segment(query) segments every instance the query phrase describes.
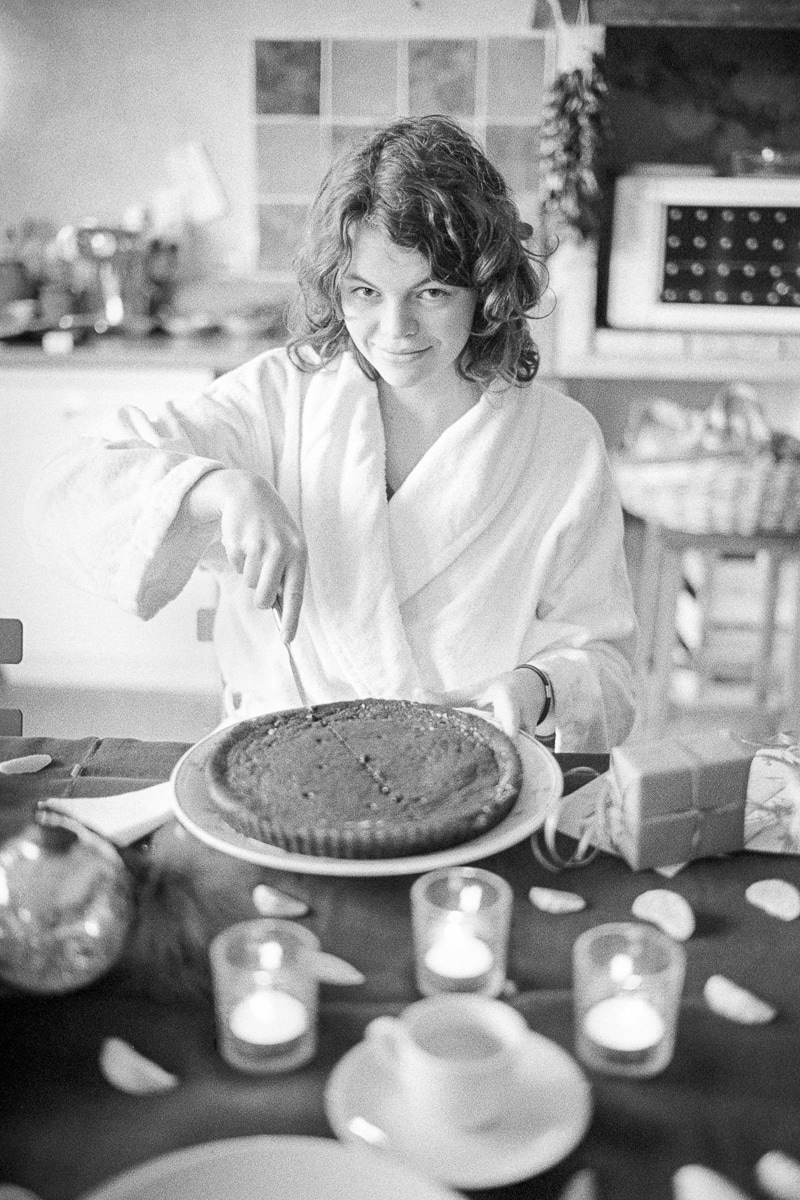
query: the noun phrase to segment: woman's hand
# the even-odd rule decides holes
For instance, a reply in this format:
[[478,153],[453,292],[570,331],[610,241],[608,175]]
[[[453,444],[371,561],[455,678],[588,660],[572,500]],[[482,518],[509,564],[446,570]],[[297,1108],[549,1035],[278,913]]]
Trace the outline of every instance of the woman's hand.
[[521,730],[534,734],[546,701],[545,685],[535,672],[526,670],[513,670],[490,680],[484,681],[460,690],[440,693],[421,692],[417,699],[448,706],[488,709],[507,735],[513,737]]
[[296,633],[303,596],[307,558],[306,546],[302,534],[276,490],[266,479],[248,471],[236,469],[219,469],[208,473],[190,490],[184,502],[190,517],[200,523],[218,522],[221,542],[231,566],[242,575],[246,585],[253,590],[255,606],[266,609],[281,604],[281,634],[285,642],[290,642]]

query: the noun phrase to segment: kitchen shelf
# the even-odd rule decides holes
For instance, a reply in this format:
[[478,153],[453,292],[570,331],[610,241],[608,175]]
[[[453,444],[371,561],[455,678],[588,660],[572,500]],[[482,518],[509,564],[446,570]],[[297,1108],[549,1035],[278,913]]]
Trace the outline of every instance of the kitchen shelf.
[[560,356],[550,373],[558,379],[590,380],[693,381],[771,383],[788,383],[797,385],[800,378],[800,358],[775,361],[729,357],[714,359],[699,359],[686,356],[675,358],[659,358],[590,354],[572,357]]
[[[593,23],[609,26],[692,26],[721,27],[800,28],[800,0],[589,0],[589,16]],[[552,21],[548,0],[535,0],[532,22],[535,28],[548,28]],[[568,22],[575,21],[580,0],[561,0],[561,7]]]
[[550,286],[557,300],[551,320],[551,336],[544,362],[548,376],[562,380],[625,380],[629,381],[742,382],[797,386],[800,381],[800,336],[748,332],[632,329],[622,330],[596,326],[597,268],[597,248],[590,242],[565,241],[548,262]]

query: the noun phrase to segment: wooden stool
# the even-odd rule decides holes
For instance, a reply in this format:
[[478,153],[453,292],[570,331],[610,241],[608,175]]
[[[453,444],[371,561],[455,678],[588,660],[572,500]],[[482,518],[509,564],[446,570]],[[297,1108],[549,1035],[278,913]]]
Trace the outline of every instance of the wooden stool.
[[[640,625],[640,663],[641,693],[645,701],[644,725],[649,733],[659,737],[666,721],[673,650],[676,642],[676,610],[683,581],[683,556],[690,551],[701,552],[713,573],[713,564],[724,555],[755,559],[758,555],[766,556],[767,568],[759,628],[757,656],[753,666],[754,703],[764,707],[768,696],[775,640],[777,601],[782,567],[786,561],[800,558],[800,534],[758,533],[751,535],[727,534],[701,534],[670,528],[645,519],[640,579],[637,597],[637,606]],[[791,652],[785,673],[785,729],[800,729],[800,597],[795,598]],[[702,650],[699,667],[703,669]]]

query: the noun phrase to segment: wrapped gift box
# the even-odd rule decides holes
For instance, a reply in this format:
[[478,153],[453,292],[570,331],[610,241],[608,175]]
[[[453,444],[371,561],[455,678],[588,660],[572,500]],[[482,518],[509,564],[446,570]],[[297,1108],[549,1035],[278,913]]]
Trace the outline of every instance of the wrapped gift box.
[[636,870],[679,863],[698,858],[721,855],[744,848],[745,809],[751,764],[757,752],[729,733],[706,733],[624,745],[612,750],[607,794],[603,817],[605,840]]

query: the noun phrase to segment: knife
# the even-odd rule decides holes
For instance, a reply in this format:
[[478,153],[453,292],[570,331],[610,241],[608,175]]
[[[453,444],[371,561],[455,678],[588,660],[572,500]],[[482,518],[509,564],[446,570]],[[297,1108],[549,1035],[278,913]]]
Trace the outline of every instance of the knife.
[[[293,680],[299,696],[302,707],[310,711],[311,706],[304,689],[292,651],[290,643],[283,642],[288,660]],[[272,610],[279,633],[281,635],[281,618],[282,614],[280,598],[277,598]]]

